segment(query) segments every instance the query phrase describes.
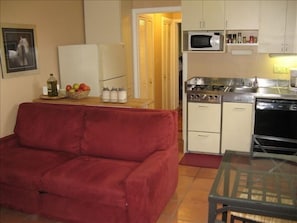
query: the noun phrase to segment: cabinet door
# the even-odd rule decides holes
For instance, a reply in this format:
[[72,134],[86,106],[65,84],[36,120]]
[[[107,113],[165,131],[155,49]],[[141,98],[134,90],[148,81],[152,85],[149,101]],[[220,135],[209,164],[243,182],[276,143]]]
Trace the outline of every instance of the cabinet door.
[[220,104],[198,103],[188,103],[188,130],[191,131],[213,132],[217,133],[220,132],[221,124],[221,106]]
[[225,9],[226,29],[229,30],[255,30],[259,29],[259,12],[260,4],[258,0],[246,0],[242,1],[234,0],[226,0],[225,5]]
[[182,0],[181,4],[182,8],[182,29],[185,30],[200,30],[202,27],[203,16],[202,11],[202,2],[204,1]]
[[253,105],[246,103],[223,103],[222,127],[222,144],[221,148],[223,154],[227,150],[246,151],[246,152],[250,151],[251,141],[252,137],[253,115]]
[[225,21],[225,17],[224,12],[225,14],[224,7],[225,9],[224,1],[218,0],[206,0],[204,1],[203,2],[203,29],[208,30],[223,30],[225,26],[224,21]]
[[181,4],[182,6],[182,29],[185,30],[224,30],[224,1],[220,0],[193,0],[182,0]]
[[276,1],[273,0],[269,1],[260,1],[260,18],[259,37],[259,41],[258,52],[263,53],[280,53],[284,43],[285,30],[286,16],[286,1]]
[[288,3],[287,7],[286,24],[286,30],[284,44],[284,49],[286,53],[297,53],[297,1],[295,0],[289,0]]
[[296,52],[296,14],[296,0],[280,1],[282,0],[275,1],[260,1],[260,18],[259,37],[259,41],[258,52],[263,53],[291,53]]
[[194,132],[190,131],[189,133],[188,131],[188,150],[194,152],[201,152],[212,153],[216,153],[218,154],[220,150],[220,134],[218,133],[195,132]]

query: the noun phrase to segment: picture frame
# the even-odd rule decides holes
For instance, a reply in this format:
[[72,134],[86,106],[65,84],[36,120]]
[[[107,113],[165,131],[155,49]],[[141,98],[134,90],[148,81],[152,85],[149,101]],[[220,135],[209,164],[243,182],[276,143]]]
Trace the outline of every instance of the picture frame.
[[30,74],[34,74],[38,73],[38,63],[37,48],[36,29],[35,25],[31,25],[7,24],[0,24],[1,31],[1,35],[0,39],[1,43],[0,62],[2,74],[2,78],[7,78],[26,75]]

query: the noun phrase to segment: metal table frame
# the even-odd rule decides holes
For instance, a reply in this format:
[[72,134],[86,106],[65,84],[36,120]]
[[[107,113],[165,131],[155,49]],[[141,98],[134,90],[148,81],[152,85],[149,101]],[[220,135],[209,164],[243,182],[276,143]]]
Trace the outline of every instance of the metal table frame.
[[[208,200],[209,200],[209,204],[208,223],[215,223],[218,214],[222,214],[222,222],[227,222],[227,215],[228,211],[232,211],[287,219],[293,220],[297,220],[297,156],[293,156],[286,160],[278,159],[284,157],[273,154],[272,157],[253,158],[250,153],[226,151],[211,189]],[[272,164],[271,169],[264,171],[248,163],[239,168],[233,166],[229,159],[236,157],[242,157],[248,162],[254,159],[270,160]],[[288,162],[293,165],[293,173],[280,171],[283,165],[284,165]],[[253,179],[259,179],[258,183],[253,182]],[[281,187],[286,187],[285,194]],[[269,202],[269,199],[274,199],[274,202]],[[273,193],[269,192],[273,188]],[[272,179],[274,183],[270,183]],[[233,171],[231,176],[231,171]]]

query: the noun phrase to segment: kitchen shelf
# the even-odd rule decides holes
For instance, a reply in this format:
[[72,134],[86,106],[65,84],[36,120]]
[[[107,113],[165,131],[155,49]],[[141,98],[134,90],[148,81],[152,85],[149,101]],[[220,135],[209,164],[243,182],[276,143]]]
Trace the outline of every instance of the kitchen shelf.
[[258,43],[226,43],[227,46],[244,46],[242,47],[247,46],[258,46]]

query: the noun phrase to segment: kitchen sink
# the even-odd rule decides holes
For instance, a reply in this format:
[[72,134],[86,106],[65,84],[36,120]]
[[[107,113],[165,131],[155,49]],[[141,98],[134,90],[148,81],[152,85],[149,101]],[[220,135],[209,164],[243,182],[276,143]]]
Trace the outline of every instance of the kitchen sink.
[[250,87],[246,86],[243,86],[239,87],[235,87],[230,90],[230,92],[239,93],[256,93],[258,89],[257,87]]

